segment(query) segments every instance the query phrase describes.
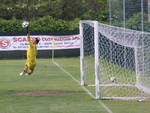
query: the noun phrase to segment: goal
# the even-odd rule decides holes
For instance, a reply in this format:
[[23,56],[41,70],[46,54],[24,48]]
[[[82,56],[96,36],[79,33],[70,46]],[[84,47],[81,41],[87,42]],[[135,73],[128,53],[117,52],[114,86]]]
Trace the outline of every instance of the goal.
[[150,33],[133,30],[103,24],[96,21],[91,21],[81,20],[80,23],[81,49],[80,47],[80,59],[81,81],[81,85],[87,87],[91,92],[95,94],[95,99],[114,99],[125,100],[150,99]]

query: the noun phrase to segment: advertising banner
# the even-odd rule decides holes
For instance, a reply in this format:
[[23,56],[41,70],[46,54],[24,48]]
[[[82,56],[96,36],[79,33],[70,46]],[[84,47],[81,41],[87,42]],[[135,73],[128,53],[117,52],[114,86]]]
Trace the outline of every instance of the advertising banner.
[[[33,38],[37,38],[41,40],[40,41],[38,45],[37,44],[37,49],[40,50],[44,50],[61,49],[67,49],[80,48],[80,39],[79,35],[60,36],[56,36],[42,35],[30,35],[32,41]],[[7,51],[22,50],[26,50],[28,47],[28,43],[27,36],[0,36],[0,51]]]

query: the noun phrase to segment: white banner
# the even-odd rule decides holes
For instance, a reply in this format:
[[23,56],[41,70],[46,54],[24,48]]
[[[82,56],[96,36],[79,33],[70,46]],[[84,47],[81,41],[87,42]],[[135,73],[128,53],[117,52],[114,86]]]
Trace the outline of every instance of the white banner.
[[[30,35],[31,39],[34,38],[39,38],[40,40],[39,44],[37,45],[37,49],[39,50],[43,50],[60,49],[67,49],[80,48],[80,39],[79,35],[60,36],[56,36],[42,35]],[[19,50],[26,50],[28,46],[27,36],[0,36],[0,51],[4,51]]]

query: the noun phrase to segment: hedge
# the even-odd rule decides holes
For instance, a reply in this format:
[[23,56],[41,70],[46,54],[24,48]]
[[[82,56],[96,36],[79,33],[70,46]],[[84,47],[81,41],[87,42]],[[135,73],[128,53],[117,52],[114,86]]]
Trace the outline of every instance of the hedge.
[[[36,20],[30,20],[30,31],[33,32],[42,32],[57,31],[75,30],[78,29],[79,24],[79,20],[81,20],[77,18],[71,21],[58,20],[50,16],[46,16],[41,18],[40,18]],[[0,32],[4,33],[19,32],[24,32],[24,30],[21,26],[21,25],[23,21],[24,20],[18,20],[14,19],[12,20],[6,20],[0,19]]]

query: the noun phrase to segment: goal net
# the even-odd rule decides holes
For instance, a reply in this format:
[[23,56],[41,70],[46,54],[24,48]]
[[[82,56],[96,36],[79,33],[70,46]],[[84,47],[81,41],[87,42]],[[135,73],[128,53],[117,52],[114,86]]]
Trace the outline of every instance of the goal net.
[[80,53],[81,75],[81,84],[88,88],[94,95],[95,93],[95,98],[108,99],[117,99],[128,100],[145,99],[149,99],[150,95],[150,33],[137,31],[124,28],[107,25],[99,23],[96,21],[80,21],[80,26],[81,46]]

